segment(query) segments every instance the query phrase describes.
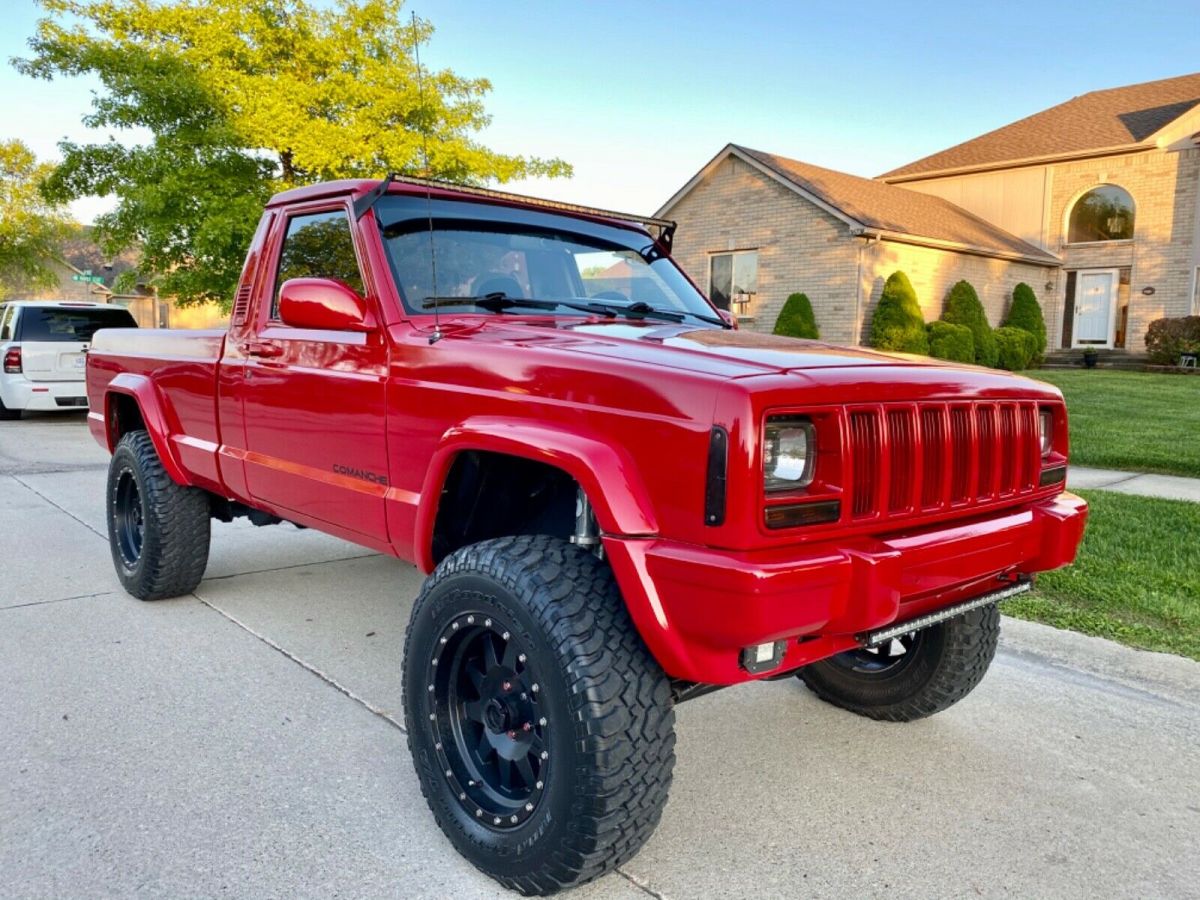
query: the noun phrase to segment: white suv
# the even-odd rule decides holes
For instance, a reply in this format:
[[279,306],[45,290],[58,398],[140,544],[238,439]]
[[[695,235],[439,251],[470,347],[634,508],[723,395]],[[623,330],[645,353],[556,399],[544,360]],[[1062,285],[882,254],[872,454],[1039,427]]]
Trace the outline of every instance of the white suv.
[[100,329],[137,327],[132,315],[123,307],[91,303],[15,301],[0,305],[0,358],[3,362],[0,377],[0,419],[18,419],[24,410],[52,411],[86,408],[85,372],[86,352],[95,332]]

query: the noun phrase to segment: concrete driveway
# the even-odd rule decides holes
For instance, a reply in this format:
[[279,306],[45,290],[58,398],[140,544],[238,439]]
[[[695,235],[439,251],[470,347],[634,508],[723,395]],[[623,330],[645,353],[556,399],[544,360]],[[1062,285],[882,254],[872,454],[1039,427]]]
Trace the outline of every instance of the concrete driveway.
[[[451,851],[421,799],[400,726],[400,655],[408,609],[422,579],[411,566],[293,526],[216,525],[207,578],[193,597],[143,604],[121,593],[112,571],[101,509],[106,456],[92,443],[80,416],[0,424],[0,895],[13,897],[122,896],[386,897],[507,896]],[[623,871],[576,892],[573,897],[1181,897],[1200,893],[1200,664],[1006,619],[1004,643],[990,674],[973,696],[940,717],[906,726],[868,722],[823,705],[794,681],[729,689],[679,707],[676,782],[660,829]]]

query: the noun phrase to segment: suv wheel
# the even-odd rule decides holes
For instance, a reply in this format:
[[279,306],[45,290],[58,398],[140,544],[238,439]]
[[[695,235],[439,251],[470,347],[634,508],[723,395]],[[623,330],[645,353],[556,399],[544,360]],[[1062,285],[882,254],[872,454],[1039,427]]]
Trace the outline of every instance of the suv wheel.
[[111,553],[118,577],[126,591],[139,599],[155,600],[189,593],[199,584],[208,560],[210,533],[210,517],[208,495],[200,489],[182,486],[173,481],[164,469],[148,434],[144,430],[129,431],[120,440],[110,462],[107,487],[107,520]]
[[526,894],[547,894],[597,878],[633,856],[655,829],[667,799],[674,761],[674,714],[668,680],[636,633],[608,567],[588,552],[545,535],[494,539],[463,548],[446,558],[426,582],[414,606],[406,638],[403,688],[408,741],[423,793],[439,826],[464,857],[503,885]]
[[876,648],[851,650],[801,669],[797,676],[822,700],[869,718],[900,722],[912,721],[938,713],[962,699],[980,683],[994,656],[999,636],[1000,615],[995,603],[885,643]]

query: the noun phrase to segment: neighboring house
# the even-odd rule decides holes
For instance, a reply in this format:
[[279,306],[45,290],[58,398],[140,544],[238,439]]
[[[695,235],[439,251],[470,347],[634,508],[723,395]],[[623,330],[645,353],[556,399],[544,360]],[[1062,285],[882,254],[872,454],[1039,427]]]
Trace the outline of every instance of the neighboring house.
[[96,246],[85,235],[65,242],[61,258],[51,258],[45,262],[57,281],[52,286],[36,287],[18,283],[5,285],[7,299],[54,300],[114,304],[128,308],[141,328],[211,328],[223,325],[228,316],[215,303],[184,307],[176,306],[171,300],[158,297],[153,289],[140,285],[133,293],[116,293],[111,286],[118,275],[136,265],[133,254],[124,254],[116,260],[105,261]]
[[871,313],[888,275],[902,268],[912,281],[928,319],[939,317],[945,295],[957,280],[968,279],[976,288],[992,320],[998,321],[1015,284],[1025,280],[1040,291],[1054,280],[1058,264],[1057,258],[943,199],[730,144],[723,149],[656,214],[679,221],[673,255],[720,307],[734,310],[745,327],[770,332],[788,294],[801,290],[809,295],[824,340],[859,344],[867,334]]
[[[964,277],[979,291],[993,325],[1000,323],[1014,283],[1026,280],[1043,303],[1052,348],[1094,346],[1141,351],[1147,325],[1155,318],[1200,313],[1200,74],[1089,93],[876,178],[864,179],[729,145],[659,211],[681,222],[674,255],[720,303],[726,285],[746,291],[733,309],[750,313],[753,328],[769,331],[788,292],[808,292],[824,337],[855,341],[863,336],[883,278],[897,267],[909,273],[928,318],[939,316],[948,285]],[[861,275],[847,271],[847,251],[862,263]],[[726,271],[740,266],[741,278],[726,279]],[[755,267],[757,282],[746,280]]]

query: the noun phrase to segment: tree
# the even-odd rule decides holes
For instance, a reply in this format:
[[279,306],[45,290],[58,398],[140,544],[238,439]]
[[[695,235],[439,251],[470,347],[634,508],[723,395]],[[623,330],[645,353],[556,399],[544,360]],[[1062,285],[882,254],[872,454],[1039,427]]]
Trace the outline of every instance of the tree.
[[1004,326],[1020,328],[1032,334],[1037,342],[1033,361],[1040,361],[1044,354],[1047,342],[1047,332],[1042,310],[1031,287],[1023,282],[1017,284],[1013,292],[1012,302]]
[[463,79],[451,70],[427,71],[416,66],[416,49],[434,33],[431,24],[402,15],[403,0],[343,0],[329,10],[303,0],[166,0],[39,0],[50,15],[38,23],[30,59],[14,61],[22,73],[41,78],[93,74],[104,85],[84,123],[94,128],[149,129],[151,142],[133,147],[114,141],[84,145],[63,143],[64,161],[45,189],[55,199],[115,194],[118,208],[97,220],[97,237],[109,253],[138,244],[144,257],[142,277],[184,302],[230,301],[263,202],[277,190],[326,179],[381,176],[389,171],[468,183],[571,174],[562,160],[508,155],[489,150],[473,137],[490,122],[482,101],[492,87],[486,79]]
[[997,350],[997,367],[1011,371],[1019,371],[1027,368],[1036,351],[1036,337],[1027,331],[1019,328],[1006,326],[995,330],[994,339]]
[[887,279],[872,319],[871,332],[871,344],[874,348],[927,355],[929,350],[928,339],[922,312],[914,290],[904,271],[896,271]]
[[69,235],[70,222],[59,205],[46,201],[39,192],[39,186],[55,169],[50,163],[38,163],[32,151],[20,140],[0,142],[0,300],[8,293],[8,286],[49,287],[56,283],[55,276],[46,263],[60,251],[62,241]]
[[787,299],[777,319],[774,329],[774,334],[798,338],[819,339],[819,332],[810,300],[805,293],[793,293]]
[[975,362],[982,366],[995,367],[997,360],[997,353],[995,337],[974,287],[968,282],[962,279],[952,287],[947,296],[942,321],[967,326],[971,330],[974,342],[975,354]]

